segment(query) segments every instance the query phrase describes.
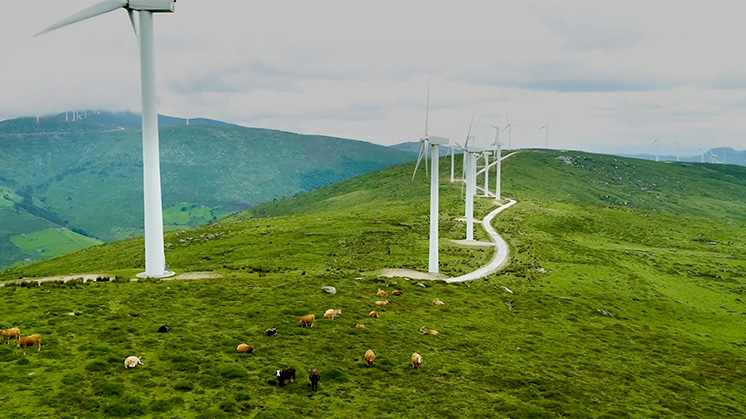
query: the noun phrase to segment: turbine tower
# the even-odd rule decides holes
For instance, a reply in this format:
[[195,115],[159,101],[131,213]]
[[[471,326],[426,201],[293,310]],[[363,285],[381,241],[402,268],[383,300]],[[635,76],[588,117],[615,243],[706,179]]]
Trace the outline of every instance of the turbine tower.
[[428,273],[439,273],[439,230],[438,232],[439,221],[439,145],[449,145],[449,139],[440,137],[428,136],[429,100],[429,92],[430,88],[428,83],[428,91],[427,96],[425,134],[421,141],[422,145],[414,171],[412,180],[414,180],[417,170],[421,161],[424,156],[425,162],[425,167],[427,167],[427,160],[428,148],[430,148],[431,167],[430,174],[430,221],[429,244]]
[[496,147],[496,176],[495,195],[497,200],[501,199],[501,158],[502,160],[501,151],[501,146],[503,145],[499,140],[499,136],[500,130],[499,125],[491,125],[496,131],[494,146]]
[[676,157],[676,161],[679,162],[680,160],[680,155],[679,150],[680,142],[678,141],[676,141],[672,144],[675,144],[677,147]]
[[656,160],[654,161],[658,162],[659,160],[659,141],[660,140],[656,139],[652,142],[655,144],[656,144]]
[[[127,11],[135,34],[139,38],[141,73],[142,118],[144,195],[145,247],[145,272],[136,276],[143,278],[155,278],[171,276],[175,274],[168,269],[165,262],[159,157],[159,144],[155,79],[153,20],[153,13],[173,13],[176,0],[105,0],[60,21],[35,35],[35,36],[106,13],[122,8]],[[139,35],[136,29],[133,14],[136,10],[139,15]]]

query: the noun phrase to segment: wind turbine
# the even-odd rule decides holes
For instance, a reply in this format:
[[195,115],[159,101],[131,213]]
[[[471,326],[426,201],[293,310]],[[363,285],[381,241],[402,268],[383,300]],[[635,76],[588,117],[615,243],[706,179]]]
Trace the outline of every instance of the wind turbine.
[[[144,190],[145,250],[145,272],[136,276],[143,278],[154,278],[171,276],[175,274],[166,267],[163,234],[163,223],[159,156],[159,144],[155,79],[153,13],[173,13],[176,0],[104,0],[69,17],[39,32],[35,36],[106,13],[122,8],[126,10],[135,33],[139,40],[141,72],[142,118]],[[135,27],[133,12],[139,13],[139,34]]]
[[498,125],[491,125],[496,131],[495,141],[494,146],[496,146],[496,180],[495,191],[496,199],[501,199],[501,146],[503,145],[499,140],[499,132],[500,134],[499,122]]
[[512,150],[511,140],[512,136],[512,125],[507,114],[506,113],[506,118],[507,122],[506,126],[503,128],[502,132],[503,132],[508,129],[508,150]]
[[[420,153],[414,170],[413,181],[420,163],[423,156],[427,159],[428,148],[430,148],[431,167],[430,176],[430,222],[429,245],[428,272],[433,273],[439,273],[438,251],[439,245],[438,227],[439,199],[439,145],[449,145],[449,139],[441,137],[429,136],[428,131],[429,105],[429,81],[428,88],[426,111],[425,137],[421,139],[422,145]],[[425,167],[427,167],[427,161],[425,162]]]
[[672,144],[675,144],[677,147],[676,157],[676,161],[679,162],[680,160],[679,145],[680,145],[679,141],[676,141]]
[[660,140],[656,139],[652,142],[655,144],[656,144],[656,160],[654,161],[658,162],[659,160],[659,141]]
[[701,163],[704,163],[704,155],[705,153],[703,148],[699,148],[699,151],[703,152],[701,154]]
[[542,130],[540,129],[545,129],[545,149],[548,149],[548,134],[549,130],[548,123],[544,123],[546,124],[538,129]]

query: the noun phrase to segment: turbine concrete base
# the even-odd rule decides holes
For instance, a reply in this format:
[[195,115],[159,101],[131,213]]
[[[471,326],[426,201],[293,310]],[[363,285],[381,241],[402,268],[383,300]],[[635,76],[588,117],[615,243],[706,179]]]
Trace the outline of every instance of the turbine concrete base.
[[175,272],[169,270],[165,270],[162,274],[154,275],[149,275],[145,272],[140,273],[135,275],[137,276],[136,277],[141,279],[154,278],[164,278],[171,277],[175,275]]

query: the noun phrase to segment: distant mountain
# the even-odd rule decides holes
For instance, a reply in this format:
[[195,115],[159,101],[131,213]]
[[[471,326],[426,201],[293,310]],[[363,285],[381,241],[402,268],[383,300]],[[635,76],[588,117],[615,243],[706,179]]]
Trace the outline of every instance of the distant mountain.
[[[8,245],[16,237],[48,228],[63,228],[94,239],[112,241],[142,234],[143,220],[141,132],[139,116],[131,113],[88,112],[85,118],[74,121],[65,121],[65,113],[41,118],[22,118],[0,122],[0,181],[8,197],[3,208],[16,214],[41,220],[37,222],[19,221],[17,217],[0,216],[0,241]],[[208,223],[234,212],[276,199],[314,189],[355,176],[416,159],[415,154],[355,140],[244,127],[206,119],[184,119],[160,116],[160,151],[165,229],[175,229]],[[25,230],[17,225],[10,227],[8,223],[29,225]],[[6,265],[0,256],[0,267]],[[25,252],[14,255],[26,257]],[[0,255],[5,251],[0,244]]]
[[[406,142],[398,144],[392,145],[389,147],[399,150],[414,153],[418,156],[421,148],[421,144],[420,140],[415,142]],[[450,151],[449,147],[445,146],[440,146],[438,154],[441,156],[450,155]],[[461,154],[461,150],[455,149],[454,154]]]

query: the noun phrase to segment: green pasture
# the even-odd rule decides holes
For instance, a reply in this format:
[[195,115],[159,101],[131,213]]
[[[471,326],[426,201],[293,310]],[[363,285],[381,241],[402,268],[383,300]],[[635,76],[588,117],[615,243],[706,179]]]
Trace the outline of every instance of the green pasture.
[[[0,347],[0,387],[4,411],[9,417],[282,418],[379,418],[670,417],[717,418],[746,416],[746,281],[743,277],[746,228],[738,212],[746,207],[745,169],[711,165],[672,165],[572,152],[522,152],[504,163],[505,195],[520,201],[493,222],[511,247],[511,263],[506,269],[483,280],[457,284],[376,277],[379,268],[427,269],[428,189],[424,176],[411,183],[412,164],[394,167],[256,208],[203,227],[167,232],[166,258],[175,272],[216,271],[223,279],[128,281],[144,268],[142,238],[103,245],[0,273],[0,279],[92,272],[118,276],[116,281],[0,287],[0,327],[20,326],[24,334],[42,333],[43,351],[30,350],[26,357],[12,346]],[[490,250],[459,247],[449,240],[463,238],[461,186],[448,183],[445,169],[441,191],[441,270],[452,277],[478,268],[492,257]],[[378,289],[403,289],[403,296],[389,296],[380,319],[370,319]],[[298,371],[298,381],[279,388],[273,372],[290,366]],[[319,368],[322,377],[318,393],[312,392],[306,375],[309,368]],[[141,356],[145,365],[127,371],[121,362],[129,355]],[[318,317],[314,328],[300,328],[297,318],[313,312]],[[423,370],[412,369],[409,356],[416,351],[424,356]],[[478,218],[494,208],[493,201],[478,199]],[[377,363],[368,368],[362,356],[369,347],[377,353]],[[254,354],[238,355],[235,346],[244,342],[257,347]],[[338,320],[318,319],[329,308],[343,309]],[[421,335],[422,326],[440,331],[443,337]],[[337,287],[336,296],[321,292],[324,285]],[[173,328],[168,334],[156,333],[164,322]],[[266,337],[264,330],[277,326],[278,336]],[[693,205],[722,200],[723,206]],[[443,308],[431,304],[436,297],[445,302]],[[584,164],[572,167],[563,156]],[[645,197],[630,201],[630,192]]]

